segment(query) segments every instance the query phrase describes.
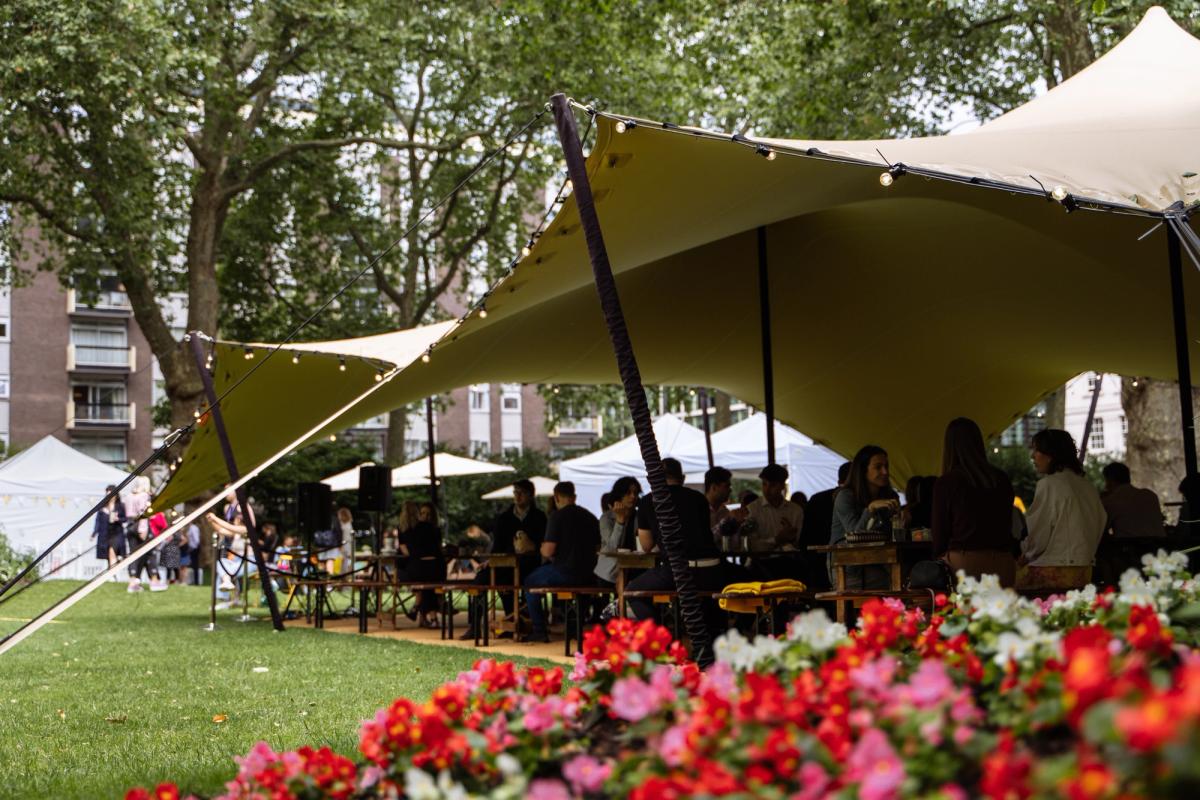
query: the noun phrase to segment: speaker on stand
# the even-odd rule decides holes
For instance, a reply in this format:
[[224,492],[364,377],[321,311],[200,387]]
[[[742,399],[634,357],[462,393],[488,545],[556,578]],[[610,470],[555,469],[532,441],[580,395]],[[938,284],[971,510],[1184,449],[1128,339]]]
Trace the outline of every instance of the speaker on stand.
[[359,470],[358,506],[361,512],[375,512],[374,552],[376,559],[372,577],[376,580],[382,579],[383,571],[381,558],[383,538],[382,516],[390,510],[392,497],[391,476],[391,467],[377,465],[363,465]]

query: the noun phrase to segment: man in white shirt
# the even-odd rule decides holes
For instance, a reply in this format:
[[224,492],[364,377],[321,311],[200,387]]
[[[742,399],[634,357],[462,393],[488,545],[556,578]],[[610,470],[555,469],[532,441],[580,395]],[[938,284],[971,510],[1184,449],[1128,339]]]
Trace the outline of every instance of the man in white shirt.
[[770,464],[759,473],[762,484],[762,495],[748,507],[748,520],[752,522],[750,537],[750,550],[761,552],[778,550],[787,545],[795,546],[799,540],[799,533],[803,524],[804,513],[801,507],[787,499],[786,492],[788,473],[786,468],[777,464]]

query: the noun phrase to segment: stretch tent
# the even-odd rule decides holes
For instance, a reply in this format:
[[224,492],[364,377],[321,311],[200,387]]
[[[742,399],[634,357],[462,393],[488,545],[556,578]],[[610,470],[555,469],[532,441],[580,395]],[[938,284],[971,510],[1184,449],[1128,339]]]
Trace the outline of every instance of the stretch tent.
[[[814,443],[811,438],[776,420],[774,427],[776,462],[786,467],[789,473],[789,492],[802,491],[808,495],[837,486],[837,469],[846,459],[828,448]],[[711,435],[714,464],[731,470],[736,478],[756,479],[767,462],[766,414],[752,415]],[[702,438],[698,447],[694,444],[675,454],[688,474],[688,483],[702,484],[704,472],[708,466],[706,446]]]
[[[562,461],[559,467],[560,479],[575,483],[577,504],[599,514],[601,496],[610,490],[615,480],[624,476],[637,477],[641,482],[644,490],[648,490],[645,468],[636,436],[632,435],[611,445],[576,458]],[[701,430],[670,414],[665,414],[654,420],[653,429],[662,457],[676,457],[699,444],[703,451],[704,435]]]
[[[599,114],[587,167],[641,376],[646,383],[715,386],[761,407],[764,400],[760,349],[758,228],[763,228],[774,341],[805,344],[774,360],[776,416],[834,450],[850,454],[869,441],[888,448],[895,478],[937,471],[943,428],[956,415],[972,416],[988,435],[996,435],[1047,392],[1086,369],[1174,380],[1176,367],[1166,232],[1155,224],[1176,204],[1193,205],[1200,179],[1200,43],[1154,8],[1128,37],[1088,68],[1022,107],[963,135],[873,141],[735,140],[725,135]],[[277,356],[222,403],[239,466],[249,470],[361,394],[372,392],[329,424],[318,437],[440,391],[479,382],[614,383],[618,377],[573,199],[569,196],[533,248],[486,297],[486,318],[473,309],[461,321],[375,337],[371,355],[400,369],[393,377],[375,385],[378,364],[354,361],[339,375],[335,359],[359,341],[317,343],[299,365]],[[221,483],[227,474],[211,424],[202,426],[159,504],[179,502]],[[218,391],[242,377],[252,364],[233,343],[215,345]],[[1186,317],[1200,320],[1200,276],[1189,266],[1183,274]],[[880,172],[902,161],[909,171],[884,187]],[[429,363],[415,357],[416,341],[428,341]],[[699,326],[705,334],[682,342],[678,332]],[[1117,210],[1091,211],[1090,201],[1115,205]]]
[[[438,478],[508,472],[514,471],[511,466],[477,460],[437,451],[434,455],[434,467]],[[391,471],[391,487],[407,487],[429,484],[429,461],[427,455]],[[358,466],[325,478],[321,482],[329,486],[334,491],[356,491],[359,486],[359,469],[364,466],[374,466],[370,461]]]
[[[79,452],[52,436],[47,436],[12,458],[0,463],[0,530],[15,549],[41,553],[104,497],[107,486],[120,484],[129,474]],[[53,578],[89,579],[107,565],[94,559],[95,540],[91,538],[94,520],[89,518],[38,567],[42,575],[58,568]],[[58,570],[61,564],[82,553],[82,557]]]
[[[553,489],[557,482],[555,479],[542,476],[533,476],[527,479],[534,483],[536,497],[548,497],[553,493]],[[509,485],[481,495],[481,499],[490,500],[511,501],[513,497],[513,486]]]

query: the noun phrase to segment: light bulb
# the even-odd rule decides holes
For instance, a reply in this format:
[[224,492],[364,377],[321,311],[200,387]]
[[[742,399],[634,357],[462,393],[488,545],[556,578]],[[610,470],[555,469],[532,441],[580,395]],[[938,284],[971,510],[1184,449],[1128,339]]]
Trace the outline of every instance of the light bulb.
[[244,358],[247,360],[252,360],[254,357],[254,353],[251,349],[247,348],[244,354]]
[[563,189],[564,193],[569,193],[573,191],[573,184],[572,180],[568,179],[564,184]]
[[488,315],[486,308],[480,308],[478,316],[482,319],[486,319]]
[[344,372],[347,368],[346,363],[344,358],[339,359],[339,371]]
[[200,419],[201,415],[201,411],[197,409],[197,410],[194,411],[194,418],[196,419]]
[[626,124],[622,121],[618,121],[614,126],[615,130],[618,134],[622,134],[626,132],[627,128]]
[[329,437],[329,441],[332,442],[336,442],[337,438],[336,434],[331,434]]
[[1057,185],[1052,189],[1051,195],[1055,201],[1061,202],[1067,198],[1068,193],[1065,187],[1061,185]]
[[294,353],[291,360],[293,364],[299,364],[300,360],[300,353]]
[[880,184],[884,187],[889,187],[894,183],[894,179],[891,173],[886,171],[880,174],[879,179]]
[[527,245],[522,247],[521,251],[521,257],[523,258],[528,257],[531,253],[531,248]]
[[1138,382],[1136,379],[1132,381],[1132,386],[1136,388],[1137,386],[1138,388]]
[[777,153],[773,150],[769,150],[765,157],[769,161],[774,161],[777,157]]
[[421,359],[422,363],[429,363],[431,359],[430,354],[427,352],[422,355]]
[[375,380],[376,382],[380,382],[382,381],[384,376],[382,371],[377,371],[377,372],[375,376]]

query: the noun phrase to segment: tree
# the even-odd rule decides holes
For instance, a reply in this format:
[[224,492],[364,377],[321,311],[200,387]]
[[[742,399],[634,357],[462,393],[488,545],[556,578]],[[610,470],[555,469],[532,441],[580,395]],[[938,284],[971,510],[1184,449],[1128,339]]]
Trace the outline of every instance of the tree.
[[463,140],[440,136],[424,140],[396,137],[384,109],[360,92],[362,78],[390,44],[376,26],[384,0],[330,3],[319,0],[205,2],[178,0],[156,4],[115,0],[20,0],[0,7],[0,47],[8,61],[0,76],[0,198],[10,209],[0,220],[11,269],[53,269],[87,295],[103,272],[116,273],[127,291],[136,320],[162,367],[174,426],[189,422],[202,390],[187,348],[173,338],[159,301],[170,290],[188,291],[187,328],[216,334],[222,301],[217,270],[226,242],[227,222],[267,178],[307,155],[368,150],[444,152],[463,147]]

